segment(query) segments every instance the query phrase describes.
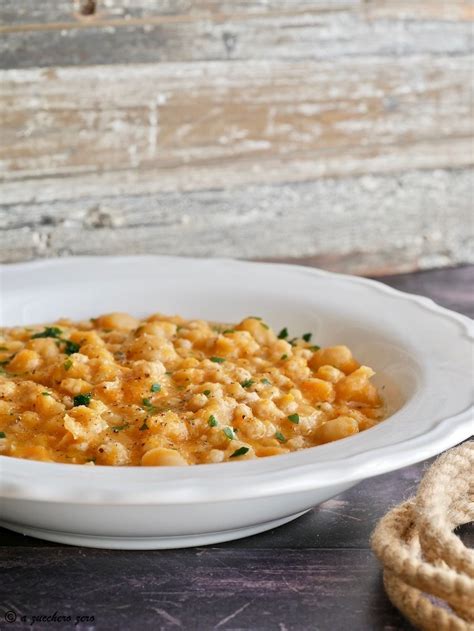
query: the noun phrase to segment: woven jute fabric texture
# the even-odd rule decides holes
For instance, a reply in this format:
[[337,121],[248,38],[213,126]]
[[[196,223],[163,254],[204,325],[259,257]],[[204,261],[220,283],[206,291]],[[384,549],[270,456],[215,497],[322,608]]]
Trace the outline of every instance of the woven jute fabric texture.
[[416,496],[394,508],[378,523],[371,540],[372,548],[382,564],[385,589],[392,603],[419,629],[430,631],[474,631],[474,552],[466,547],[453,531],[458,526],[474,521],[474,441],[470,441],[443,454],[429,469],[420,484]]

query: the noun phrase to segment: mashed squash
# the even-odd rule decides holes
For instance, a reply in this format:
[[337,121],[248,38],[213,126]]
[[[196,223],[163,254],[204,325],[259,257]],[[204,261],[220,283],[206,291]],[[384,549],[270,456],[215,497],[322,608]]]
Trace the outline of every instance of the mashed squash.
[[249,317],[236,325],[221,326],[209,322],[155,314],[142,321],[124,313],[112,313],[76,323],[66,319],[44,326],[0,329],[0,455],[46,461],[78,464],[166,466],[236,461],[282,454],[341,439],[371,427],[383,418],[383,401],[370,379],[375,372],[355,360],[347,346],[315,347],[309,333],[290,340],[286,328],[277,333],[259,317]]

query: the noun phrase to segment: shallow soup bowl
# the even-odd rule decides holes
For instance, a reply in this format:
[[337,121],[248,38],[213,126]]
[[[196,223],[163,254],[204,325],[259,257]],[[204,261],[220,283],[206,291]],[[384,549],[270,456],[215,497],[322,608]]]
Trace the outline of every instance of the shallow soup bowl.
[[58,542],[104,548],[143,549],[184,547],[227,541],[267,530],[296,518],[304,512],[365,479],[421,461],[473,435],[472,355],[473,349],[473,325],[470,319],[437,306],[431,300],[399,292],[373,281],[294,266],[233,261],[150,256],[146,257],[77,257],[1,267],[0,326],[8,326],[53,321],[63,316],[80,319],[111,311],[126,311],[140,317],[157,311],[222,322],[236,322],[251,314],[258,314],[276,329],[286,326],[296,333],[310,330],[317,345],[347,344],[360,362],[375,368],[375,381],[389,409],[389,417],[373,428],[336,442],[284,455],[244,461],[186,467],[128,467],[86,466],[41,462],[0,456],[0,525],[15,531]]

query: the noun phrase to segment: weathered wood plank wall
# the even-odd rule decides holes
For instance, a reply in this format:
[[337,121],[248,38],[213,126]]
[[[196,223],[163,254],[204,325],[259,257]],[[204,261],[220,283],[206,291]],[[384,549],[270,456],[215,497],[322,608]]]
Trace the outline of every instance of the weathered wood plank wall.
[[4,0],[1,6],[0,75],[1,121],[0,260],[11,261],[58,254],[141,252],[258,257],[313,257],[324,267],[362,273],[380,273],[474,261],[472,218],[473,196],[473,104],[472,100],[474,3],[466,0],[301,0],[164,0],[105,0],[95,3],[88,0]]

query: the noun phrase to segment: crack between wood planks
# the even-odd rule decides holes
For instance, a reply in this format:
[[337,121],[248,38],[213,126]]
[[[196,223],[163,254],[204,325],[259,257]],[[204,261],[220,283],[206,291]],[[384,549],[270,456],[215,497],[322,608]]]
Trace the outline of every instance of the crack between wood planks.
[[4,26],[0,26],[0,33],[13,33],[39,31],[84,30],[95,28],[126,28],[132,26],[139,26],[187,23],[208,22],[220,23],[240,21],[250,21],[265,18],[286,17],[297,17],[301,15],[317,15],[323,13],[333,13],[350,11],[354,13],[357,9],[352,3],[344,6],[332,7],[320,7],[314,10],[284,10],[268,12],[257,12],[253,13],[241,12],[228,14],[220,12],[197,15],[169,15],[142,17],[100,18],[100,13],[85,17],[77,14],[78,21],[73,22],[29,23]]

